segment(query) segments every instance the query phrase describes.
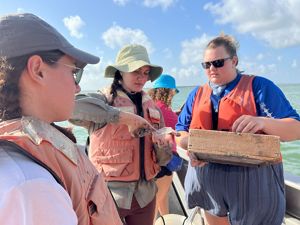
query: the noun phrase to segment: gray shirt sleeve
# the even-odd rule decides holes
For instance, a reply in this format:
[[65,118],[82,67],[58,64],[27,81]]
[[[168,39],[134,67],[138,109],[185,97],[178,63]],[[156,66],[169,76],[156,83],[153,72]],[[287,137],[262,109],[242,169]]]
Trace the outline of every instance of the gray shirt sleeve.
[[107,100],[104,94],[98,93],[88,93],[86,94],[80,94],[76,95],[75,100],[75,105],[72,117],[69,121],[76,125],[85,127],[89,129],[93,126],[93,130],[98,129],[104,126],[108,123],[117,123],[119,120],[120,110],[107,104]]

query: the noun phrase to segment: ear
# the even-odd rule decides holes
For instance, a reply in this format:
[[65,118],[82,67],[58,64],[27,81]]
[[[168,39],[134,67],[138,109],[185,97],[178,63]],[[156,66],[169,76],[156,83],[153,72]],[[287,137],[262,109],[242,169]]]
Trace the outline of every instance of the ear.
[[45,68],[45,64],[40,56],[36,55],[34,55],[30,57],[27,62],[27,73],[29,77],[32,81],[40,83],[44,82],[45,78],[44,80]]
[[237,56],[233,56],[232,61],[235,66],[235,68],[238,64],[238,57]]

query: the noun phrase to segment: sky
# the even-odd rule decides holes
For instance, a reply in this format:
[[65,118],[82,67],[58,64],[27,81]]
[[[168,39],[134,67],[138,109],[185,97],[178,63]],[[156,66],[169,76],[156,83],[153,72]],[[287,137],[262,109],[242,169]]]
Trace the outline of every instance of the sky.
[[[253,74],[265,77],[278,84],[300,84],[300,0],[163,0],[87,0],[81,1],[77,0],[67,1],[50,0],[46,1],[36,0],[25,1],[21,0],[1,0],[0,15],[19,12],[27,12],[35,14],[48,22],[67,38],[74,46],[100,57],[102,61],[95,65],[87,65],[81,83],[82,90],[97,90],[110,84],[112,80],[103,77],[106,66],[114,63],[117,53],[122,46],[131,43],[143,44],[148,50],[151,63],[162,66],[165,72],[175,77],[178,86],[191,86],[200,85],[206,82],[207,78],[201,66],[203,58],[203,51],[208,41],[217,36],[222,32],[231,35],[238,41],[240,46],[238,50],[239,63],[238,68],[248,74]],[[146,87],[152,87],[151,81],[146,83]]]

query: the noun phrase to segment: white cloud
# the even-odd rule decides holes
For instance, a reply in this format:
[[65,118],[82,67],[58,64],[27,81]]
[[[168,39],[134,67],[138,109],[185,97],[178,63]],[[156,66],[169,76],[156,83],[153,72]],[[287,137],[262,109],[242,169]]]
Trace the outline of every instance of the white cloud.
[[148,52],[150,53],[154,51],[154,49],[148,38],[143,31],[139,29],[125,28],[122,27],[117,25],[114,25],[111,27],[106,31],[102,34],[102,38],[107,46],[113,49],[121,47],[127,44],[138,44],[142,45],[146,47]]
[[85,67],[84,69],[84,73],[81,81],[80,84],[81,89],[85,91],[90,90],[90,91],[94,91],[99,90],[99,89],[109,85],[112,83],[112,79],[104,78],[104,72],[105,68],[103,65],[113,64],[110,62],[105,62],[105,64],[101,58],[101,62],[97,64],[93,65],[90,64]]
[[282,48],[295,45],[300,44],[300,15],[299,11],[300,7],[300,1],[292,0],[287,0],[283,1],[279,0],[248,0],[246,5],[245,1],[235,0],[222,0],[214,5],[212,2],[205,4],[204,9],[209,11],[216,16],[216,23],[223,24],[231,24],[239,33],[248,33],[257,38],[265,41],[271,46],[275,48]]
[[196,25],[195,28],[196,30],[201,31],[202,29],[203,28],[199,25]]
[[292,62],[292,66],[291,64],[292,68],[297,68],[298,64],[297,66],[297,60],[295,58]]
[[181,43],[182,49],[180,56],[181,64],[184,65],[195,64],[198,66],[200,66],[201,61],[202,63],[203,56],[203,52],[207,44],[212,37],[207,36],[209,35],[204,34],[199,38],[194,38],[190,40],[185,40]]
[[163,49],[163,54],[166,59],[171,59],[173,56],[172,50],[168,48],[164,48],[166,49]]
[[200,72],[200,67],[192,65],[193,66],[186,67],[182,67],[178,69],[174,68],[173,67],[172,72],[174,72],[175,73],[177,77],[181,78],[185,78],[185,79],[197,76],[199,76]]
[[255,57],[259,60],[265,59],[264,58],[264,54],[260,53]]
[[114,3],[120,6],[124,6],[130,1],[128,0],[113,0]]
[[241,62],[239,66],[238,66],[242,71],[246,71],[243,73],[250,74],[254,74],[269,77],[275,74],[277,74],[277,68],[276,64],[262,64],[255,62],[251,61],[241,60]]
[[170,74],[175,77],[176,81],[177,84],[180,85],[189,86],[193,86],[203,84],[206,82],[207,82],[207,76],[206,76],[200,66],[192,65],[191,66],[185,67],[179,67],[181,68],[174,67],[170,69]]
[[277,59],[278,61],[282,61],[282,56],[278,56]]
[[176,2],[176,0],[144,0],[143,4],[147,7],[153,8],[156,7],[160,7],[164,10],[165,10]]
[[17,13],[22,13],[26,11],[22,8],[17,8]]
[[67,28],[69,31],[71,36],[79,39],[83,37],[83,33],[80,32],[80,30],[85,24],[83,20],[77,15],[75,16],[65,17],[63,20],[64,24]]

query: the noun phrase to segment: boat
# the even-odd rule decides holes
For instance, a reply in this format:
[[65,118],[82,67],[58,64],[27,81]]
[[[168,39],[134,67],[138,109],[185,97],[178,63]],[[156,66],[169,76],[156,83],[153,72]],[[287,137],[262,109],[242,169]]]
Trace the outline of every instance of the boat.
[[[194,218],[192,225],[205,225],[205,222],[203,214],[203,210],[199,208],[195,210],[196,209],[189,209],[185,201],[184,184],[184,180],[187,168],[189,158],[188,157],[185,150],[177,146],[177,151],[180,156],[184,159],[183,165],[180,171],[173,173],[173,178],[172,187],[170,191],[169,197],[170,207],[170,214],[180,215],[177,220],[177,222],[183,217],[187,218],[193,216]],[[283,225],[300,225],[300,176],[293,175],[285,172],[286,201],[286,214]],[[164,223],[167,225],[174,225],[172,224]],[[195,217],[195,213],[197,214]],[[155,224],[158,225],[159,223]]]

